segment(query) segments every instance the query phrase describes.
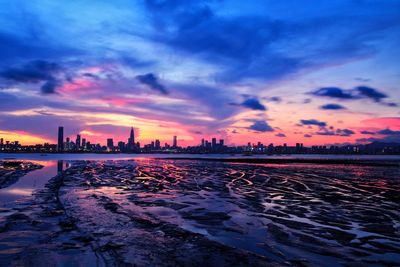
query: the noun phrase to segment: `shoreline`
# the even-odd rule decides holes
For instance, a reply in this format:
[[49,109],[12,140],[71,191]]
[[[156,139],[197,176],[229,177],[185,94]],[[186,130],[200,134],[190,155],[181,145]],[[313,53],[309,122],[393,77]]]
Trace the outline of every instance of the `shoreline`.
[[294,159],[286,158],[223,158],[200,158],[202,157],[195,158],[173,157],[169,157],[167,158],[153,158],[159,160],[177,160],[210,161],[220,162],[235,163],[241,163],[264,164],[294,164],[298,163],[305,164],[315,164],[338,165],[346,165],[369,166],[375,166],[396,167],[400,167],[400,160],[391,160],[383,159],[379,160],[357,159],[310,159],[292,158]]

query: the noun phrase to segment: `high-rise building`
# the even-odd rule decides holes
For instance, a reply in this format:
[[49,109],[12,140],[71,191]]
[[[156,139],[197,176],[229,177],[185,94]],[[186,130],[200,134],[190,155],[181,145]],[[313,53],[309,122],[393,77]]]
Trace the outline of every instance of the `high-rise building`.
[[222,147],[224,146],[224,139],[220,139],[219,142],[219,146]]
[[177,136],[173,136],[173,148],[177,148]]
[[108,138],[107,141],[107,148],[112,149],[114,148],[113,141],[113,139],[112,138]]
[[134,149],[135,145],[134,131],[133,127],[131,127],[130,136],[128,139],[128,143],[127,145],[129,150],[130,150]]
[[204,147],[205,145],[205,140],[203,137],[201,140],[201,146]]
[[0,140],[0,145],[3,145],[4,143],[4,139],[2,137]]
[[156,139],[158,140],[155,140],[155,149],[160,150],[158,149],[162,149],[161,148],[160,140]]
[[61,152],[64,150],[64,144],[63,131],[63,127],[61,126],[59,126],[58,131],[58,141],[57,150]]
[[71,144],[70,143],[70,139],[68,136],[66,139],[65,145],[66,145],[65,149],[68,150],[70,150]]
[[217,144],[216,138],[212,138],[212,148],[216,148]]
[[79,149],[81,145],[81,137],[78,133],[76,139],[76,148]]
[[118,142],[118,147],[120,151],[124,151],[125,149],[125,142],[121,141]]
[[86,138],[82,138],[82,148],[85,149],[86,147]]

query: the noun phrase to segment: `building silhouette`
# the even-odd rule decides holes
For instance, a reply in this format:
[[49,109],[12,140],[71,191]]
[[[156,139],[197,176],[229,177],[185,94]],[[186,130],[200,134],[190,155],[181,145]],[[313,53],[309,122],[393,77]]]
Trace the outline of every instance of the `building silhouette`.
[[64,151],[64,140],[63,133],[64,128],[61,126],[59,126],[58,131],[58,141],[57,150],[61,152]]

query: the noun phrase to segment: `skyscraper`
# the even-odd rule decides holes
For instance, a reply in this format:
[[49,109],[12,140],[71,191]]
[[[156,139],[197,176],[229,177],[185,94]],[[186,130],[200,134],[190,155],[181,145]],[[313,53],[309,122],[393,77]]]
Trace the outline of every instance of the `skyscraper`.
[[133,127],[131,127],[130,136],[128,140],[128,149],[130,150],[134,149],[135,144],[134,135],[134,131]]
[[76,145],[77,149],[79,149],[81,145],[81,137],[78,133],[77,135],[76,140]]
[[82,138],[82,148],[85,149],[86,147],[86,138]]
[[173,136],[173,148],[177,148],[177,136]]
[[217,139],[216,138],[212,138],[212,148],[216,148],[217,144],[217,140],[216,142]]
[[159,150],[160,149],[161,149],[160,139],[159,141],[158,138],[155,142],[155,149]]
[[112,138],[108,138],[107,141],[107,149],[108,147],[111,151],[114,147],[113,142],[113,139]]
[[63,127],[61,126],[59,126],[58,131],[58,142],[57,149],[60,153],[61,152],[64,150],[64,144],[63,140],[64,142],[63,133]]

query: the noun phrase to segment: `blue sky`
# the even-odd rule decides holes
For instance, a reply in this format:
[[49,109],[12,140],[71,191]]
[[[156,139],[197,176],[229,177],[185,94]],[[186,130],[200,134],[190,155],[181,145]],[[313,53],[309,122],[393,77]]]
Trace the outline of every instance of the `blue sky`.
[[[379,140],[393,141],[400,139],[398,134],[382,134],[384,129],[399,131],[400,77],[400,1],[224,1],[220,0],[210,1],[173,0],[169,1],[0,1],[0,136],[10,139],[22,139],[28,143],[54,140],[57,125],[64,125],[70,136],[81,133],[96,141],[104,143],[106,138],[126,139],[132,125],[144,143],[155,138],[170,141],[172,135],[178,135],[182,144],[197,144],[202,137],[220,136],[232,144],[260,141],[277,143],[302,141],[307,144],[320,143],[326,144],[364,142]],[[324,124],[305,124],[301,121],[318,121]]]

